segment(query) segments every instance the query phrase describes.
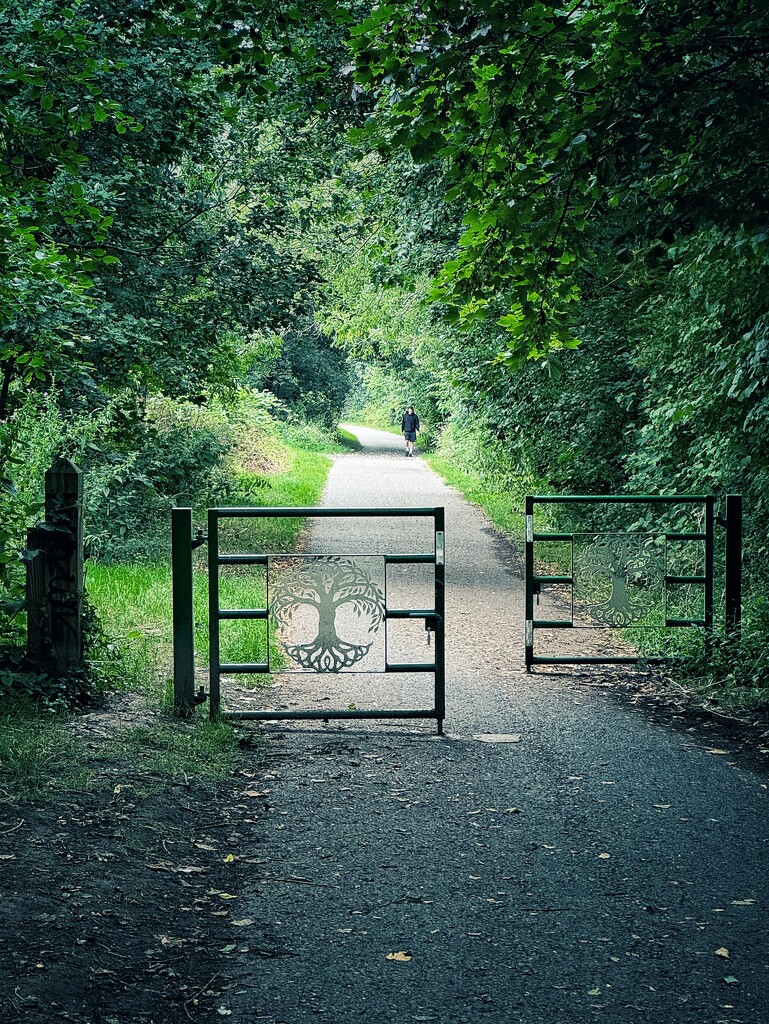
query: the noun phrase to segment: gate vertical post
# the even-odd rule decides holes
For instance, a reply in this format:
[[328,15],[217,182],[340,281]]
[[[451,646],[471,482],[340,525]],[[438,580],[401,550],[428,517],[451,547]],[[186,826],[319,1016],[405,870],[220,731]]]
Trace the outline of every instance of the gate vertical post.
[[173,508],[171,512],[172,528],[172,578],[174,681],[174,713],[182,717],[192,714],[195,704],[195,676],[192,537],[192,508]]
[[533,619],[534,615],[534,589],[533,585],[534,567],[534,544],[533,523],[534,501],[533,496],[526,496],[525,501],[525,667],[527,672],[531,672],[534,655]]
[[709,652],[712,648],[713,636],[714,587],[715,525],[715,499],[712,495],[705,498],[705,511],[706,515],[705,530],[706,537],[705,542],[705,614],[704,618],[705,626],[705,651]]
[[210,716],[213,721],[220,716],[220,678],[221,666],[220,649],[219,584],[219,519],[217,510],[209,508],[208,517],[208,576],[209,598],[209,668]]
[[435,508],[435,601],[434,605],[436,614],[435,629],[435,706],[438,734],[442,735],[445,716],[445,511],[443,507]]
[[738,641],[741,633],[742,591],[742,526],[743,518],[742,495],[727,495],[726,500],[725,580],[725,620],[727,637]]

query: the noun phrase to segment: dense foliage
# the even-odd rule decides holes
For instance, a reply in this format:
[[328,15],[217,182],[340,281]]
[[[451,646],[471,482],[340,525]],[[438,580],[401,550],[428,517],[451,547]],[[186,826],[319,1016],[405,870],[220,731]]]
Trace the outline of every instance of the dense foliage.
[[[330,423],[342,407],[346,368],[312,324],[313,296],[319,277],[314,257],[299,245],[306,215],[302,200],[335,143],[344,95],[336,81],[315,84],[317,62],[328,64],[340,50],[340,32],[325,22],[317,30],[290,5],[162,0],[145,5],[84,1],[67,6],[49,0],[9,1],[0,15],[0,434],[0,630],[14,634],[23,606],[23,548],[26,528],[39,513],[43,473],[57,451],[77,458],[88,477],[87,530],[93,552],[143,554],[155,547],[146,530],[172,502],[217,495],[229,446],[215,427],[218,414],[202,415],[212,400],[241,412],[244,386],[255,392],[280,382],[282,416],[310,413]],[[158,421],[159,403],[178,402],[175,424],[171,412]],[[325,105],[327,123],[319,128],[317,108]]]

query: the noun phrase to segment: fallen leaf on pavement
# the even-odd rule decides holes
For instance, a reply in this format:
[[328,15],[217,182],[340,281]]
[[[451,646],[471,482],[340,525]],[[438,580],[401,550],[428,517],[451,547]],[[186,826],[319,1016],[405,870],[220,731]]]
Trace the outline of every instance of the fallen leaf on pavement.
[[724,947],[721,947],[715,951],[715,955],[722,958],[726,959],[730,959],[730,952],[728,948]]
[[398,951],[396,952],[388,953],[385,958],[391,961],[406,962],[411,961],[412,957],[408,951]]

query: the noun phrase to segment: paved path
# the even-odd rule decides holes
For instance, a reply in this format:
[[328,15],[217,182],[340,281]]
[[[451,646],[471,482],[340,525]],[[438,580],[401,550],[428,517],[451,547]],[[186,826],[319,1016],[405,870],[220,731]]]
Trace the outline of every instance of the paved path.
[[[691,734],[672,732],[618,703],[596,678],[522,672],[522,589],[511,552],[479,511],[446,486],[419,458],[405,460],[398,437],[356,427],[363,450],[336,459],[323,500],[330,506],[447,506],[448,735],[434,736],[434,724],[392,723],[270,726],[267,761],[250,785],[269,792],[270,813],[251,824],[256,853],[237,911],[255,924],[242,928],[239,982],[223,1001],[224,1018],[241,1023],[394,1022],[573,1024],[587,1020],[673,1024],[766,1024],[769,1018],[767,779]],[[398,537],[399,523],[388,519],[349,529],[320,520],[307,541],[307,550],[363,551],[398,541],[419,543],[413,523]],[[404,698],[398,690],[380,676],[378,701]],[[280,700],[301,701],[295,682]],[[507,734],[509,742],[487,742],[488,734]]]

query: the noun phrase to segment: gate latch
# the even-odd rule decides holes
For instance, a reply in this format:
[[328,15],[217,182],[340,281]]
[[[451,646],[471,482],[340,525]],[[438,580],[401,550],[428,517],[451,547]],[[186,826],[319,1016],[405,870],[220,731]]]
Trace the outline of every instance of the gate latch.
[[540,605],[541,585],[539,579],[534,579],[532,585],[532,592],[536,599],[536,603],[538,607]]
[[427,615],[425,618],[426,641],[428,648],[431,644],[431,635],[435,628],[436,615]]

